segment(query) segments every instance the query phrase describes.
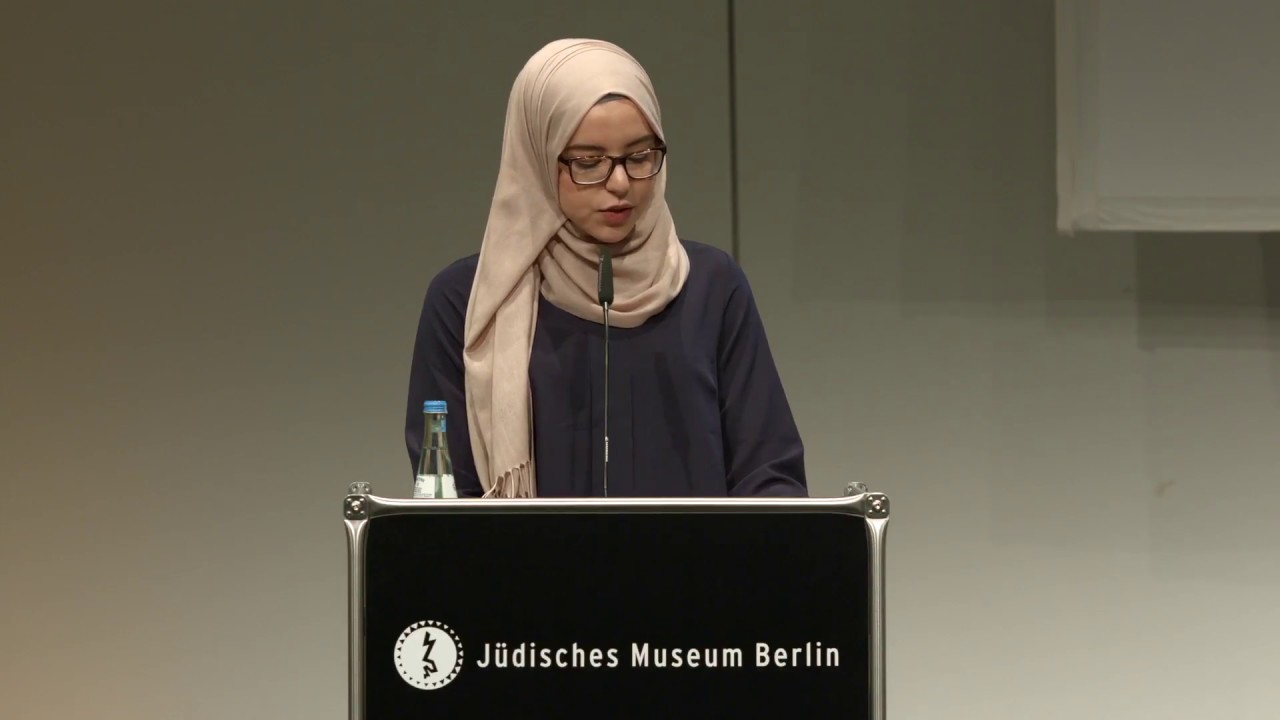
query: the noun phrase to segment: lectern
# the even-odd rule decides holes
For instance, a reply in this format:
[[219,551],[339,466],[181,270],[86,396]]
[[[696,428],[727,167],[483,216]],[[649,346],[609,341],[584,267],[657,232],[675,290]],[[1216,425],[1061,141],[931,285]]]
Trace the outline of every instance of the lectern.
[[395,720],[401,718],[849,718],[881,720],[885,717],[885,536],[889,498],[853,483],[844,497],[787,499],[754,498],[498,499],[416,500],[378,497],[366,483],[355,483],[343,502],[349,552],[349,717],[353,720]]

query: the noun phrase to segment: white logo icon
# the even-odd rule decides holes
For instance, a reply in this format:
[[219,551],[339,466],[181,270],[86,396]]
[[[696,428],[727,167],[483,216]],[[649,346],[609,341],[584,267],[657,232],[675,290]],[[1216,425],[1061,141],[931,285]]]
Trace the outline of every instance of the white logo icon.
[[452,629],[442,623],[434,621],[420,621],[411,625],[401,633],[395,647],[394,658],[398,672],[409,685],[424,690],[432,690],[440,688],[452,681],[460,671],[463,663],[463,649],[460,641]]

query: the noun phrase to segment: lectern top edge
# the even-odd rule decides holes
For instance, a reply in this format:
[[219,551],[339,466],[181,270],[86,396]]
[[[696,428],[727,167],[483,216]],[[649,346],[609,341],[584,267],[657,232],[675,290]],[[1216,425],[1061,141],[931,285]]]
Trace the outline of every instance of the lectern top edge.
[[869,492],[860,486],[843,497],[811,497],[801,498],[779,497],[709,498],[698,497],[618,498],[562,498],[496,499],[492,498],[428,499],[389,498],[373,495],[369,483],[351,483],[344,501],[344,516],[349,520],[363,520],[392,515],[449,513],[462,514],[514,513],[518,514],[611,513],[751,513],[755,512],[844,514],[869,519],[886,519],[889,515],[889,500],[884,494]]

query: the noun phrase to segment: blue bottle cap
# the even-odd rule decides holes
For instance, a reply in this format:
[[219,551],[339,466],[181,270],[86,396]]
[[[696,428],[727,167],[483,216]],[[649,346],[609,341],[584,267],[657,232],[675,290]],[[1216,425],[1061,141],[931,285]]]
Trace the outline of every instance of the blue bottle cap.
[[447,402],[442,400],[429,400],[424,403],[424,413],[436,413],[447,414]]

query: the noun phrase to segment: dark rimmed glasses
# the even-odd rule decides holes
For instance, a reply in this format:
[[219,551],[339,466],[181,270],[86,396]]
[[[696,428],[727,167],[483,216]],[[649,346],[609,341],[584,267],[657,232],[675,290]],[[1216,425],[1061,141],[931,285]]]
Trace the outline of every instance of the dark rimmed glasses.
[[592,185],[606,182],[620,163],[629,177],[634,180],[647,179],[657,174],[662,168],[667,150],[666,145],[620,156],[591,156],[561,157],[557,160],[569,168],[571,180],[577,185]]

